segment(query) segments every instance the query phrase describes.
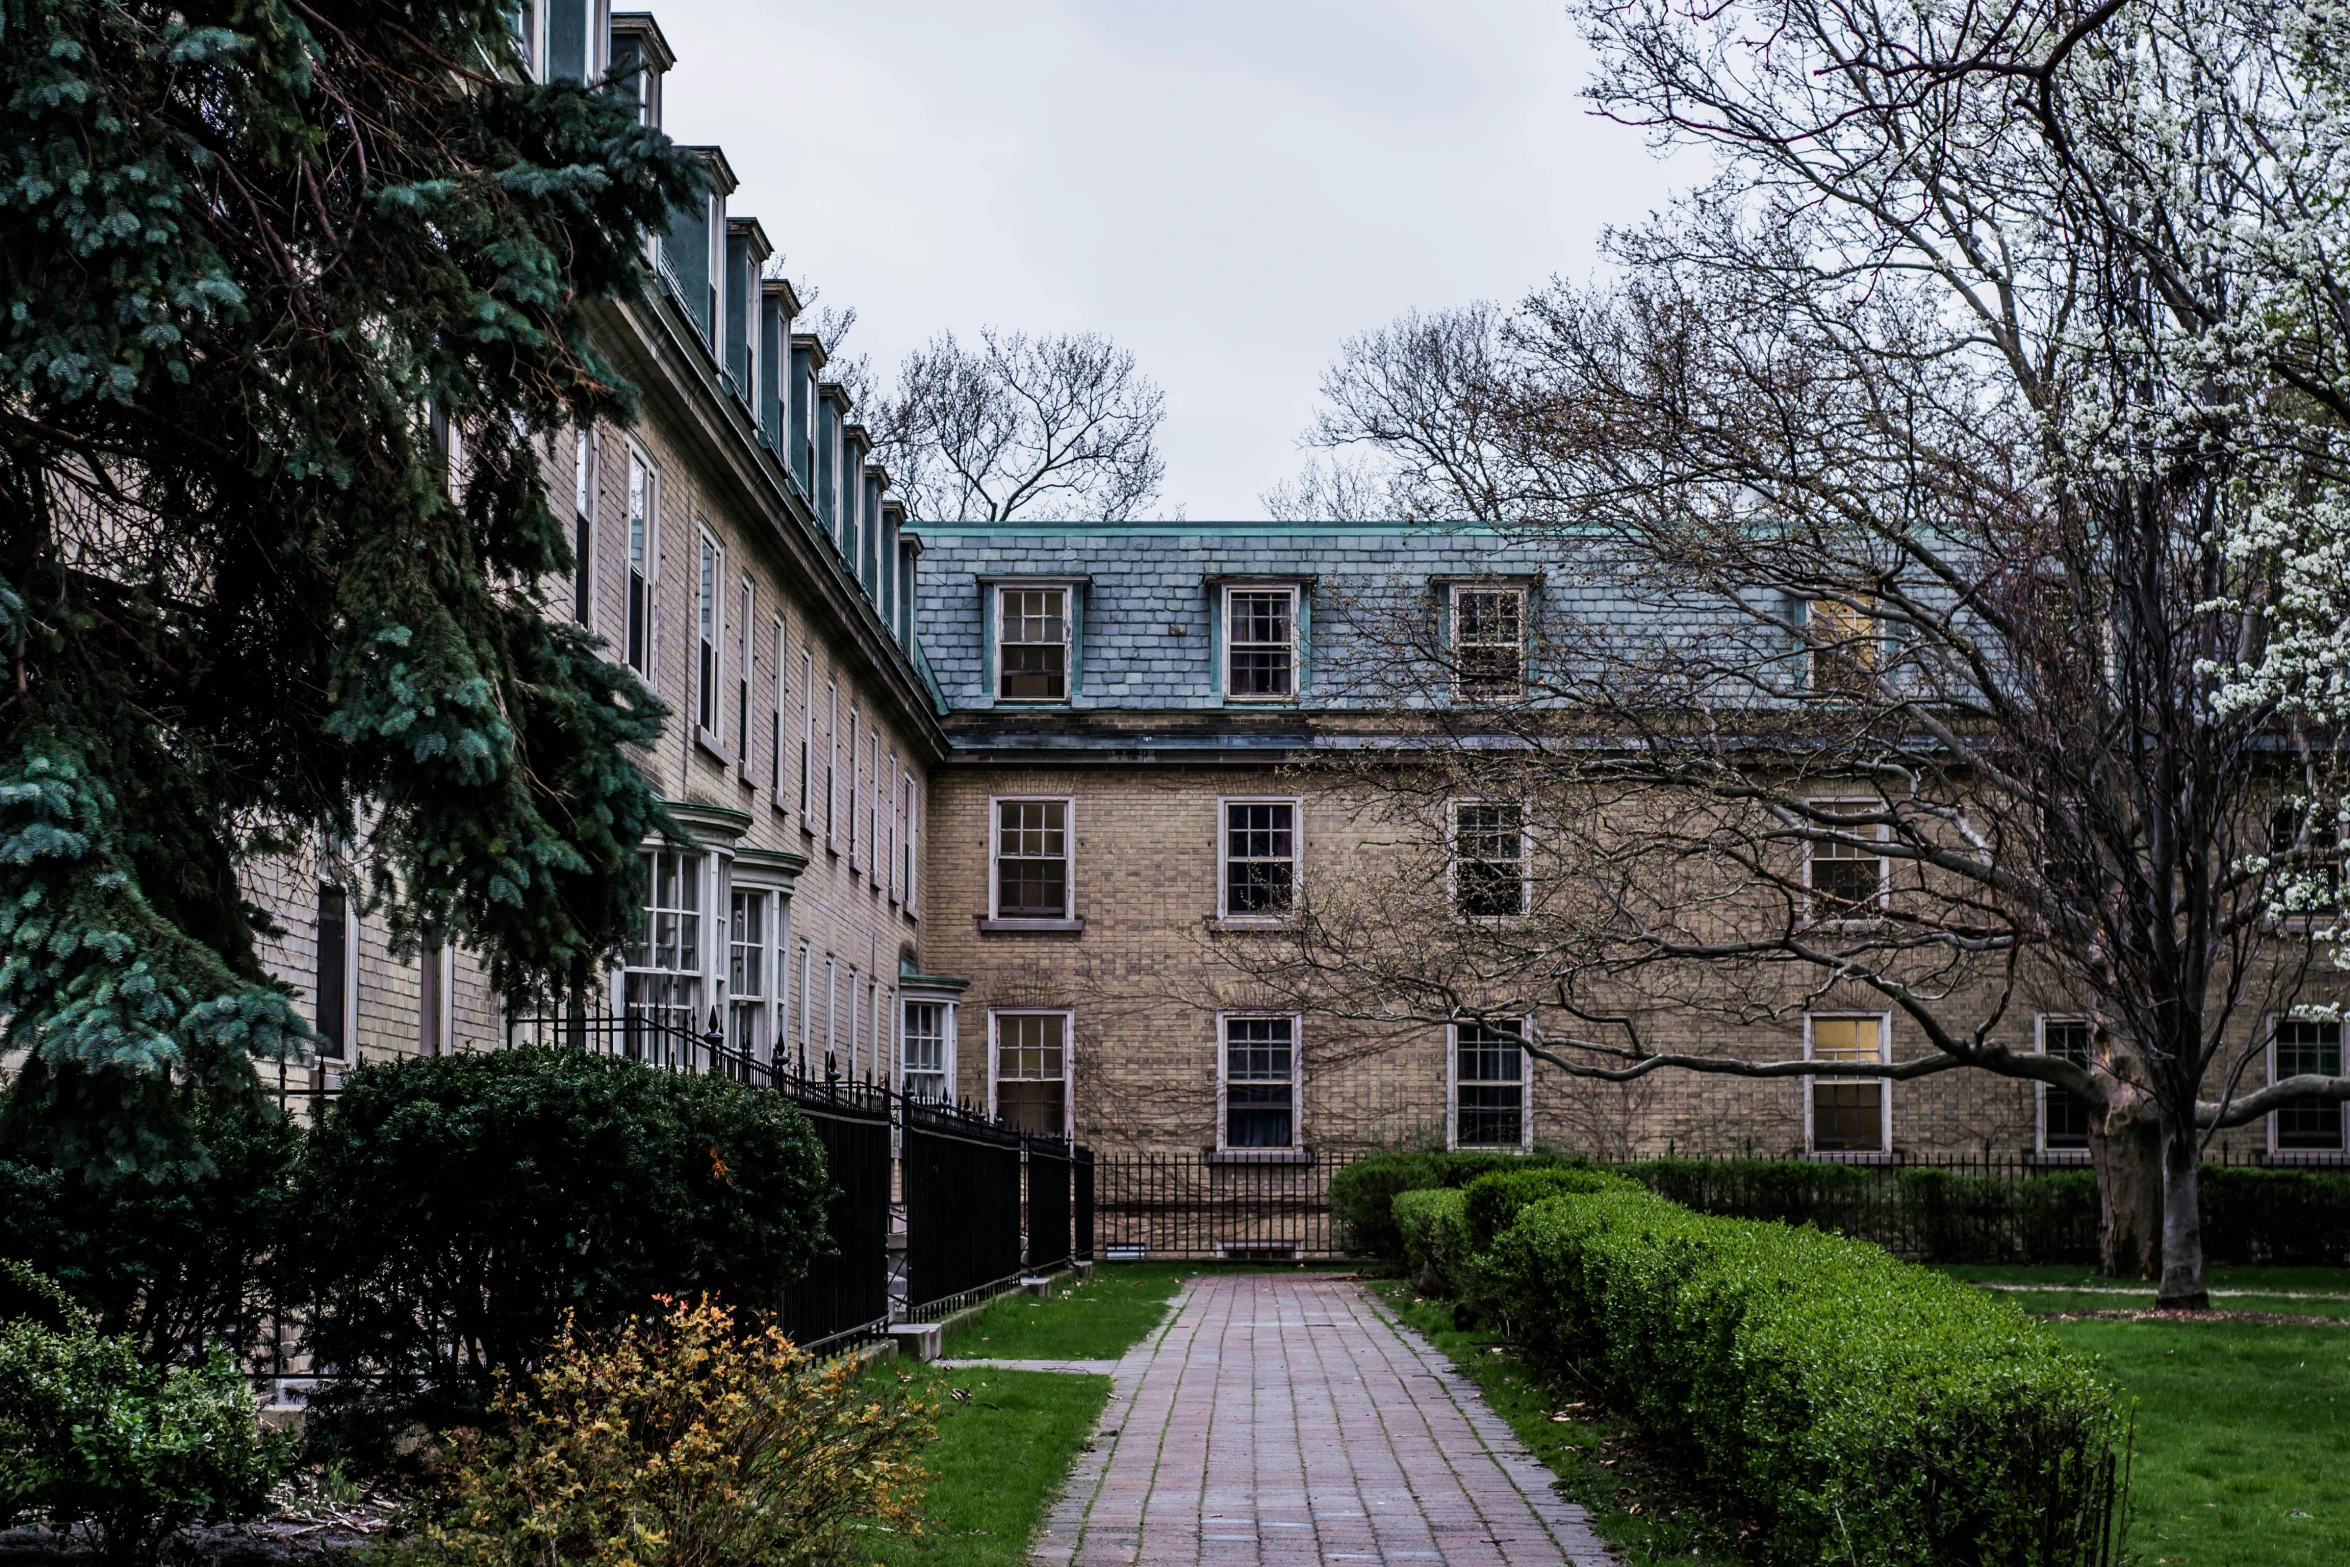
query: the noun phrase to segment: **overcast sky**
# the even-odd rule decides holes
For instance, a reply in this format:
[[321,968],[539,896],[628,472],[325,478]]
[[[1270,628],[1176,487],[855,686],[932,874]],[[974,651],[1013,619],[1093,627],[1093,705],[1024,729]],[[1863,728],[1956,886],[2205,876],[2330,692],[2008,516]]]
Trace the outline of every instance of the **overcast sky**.
[[681,141],[721,143],[743,183],[729,211],[761,218],[795,280],[860,313],[851,341],[886,379],[907,351],[940,329],[1098,330],[1130,348],[1167,394],[1165,507],[1201,520],[1261,518],[1260,493],[1304,464],[1294,441],[1314,412],[1319,376],[1345,337],[1414,309],[1517,295],[1551,273],[1587,277],[1603,226],[1636,220],[1668,196],[1667,174],[1638,134],[1594,119],[1578,97],[1589,63],[1559,0],[1184,0],[1181,4],[902,0],[664,0],[653,9],[680,59],[665,94],[666,127]]

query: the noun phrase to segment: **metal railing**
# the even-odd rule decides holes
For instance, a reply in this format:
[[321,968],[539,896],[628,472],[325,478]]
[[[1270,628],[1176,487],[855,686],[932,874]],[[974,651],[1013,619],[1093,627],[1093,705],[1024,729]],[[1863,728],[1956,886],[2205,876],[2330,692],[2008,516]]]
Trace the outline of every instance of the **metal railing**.
[[1339,1255],[1330,1223],[1329,1184],[1331,1166],[1316,1160],[1277,1163],[1230,1160],[1199,1154],[1098,1155],[1090,1167],[1095,1254],[1112,1261],[1157,1258],[1197,1260],[1280,1260],[1333,1258]]

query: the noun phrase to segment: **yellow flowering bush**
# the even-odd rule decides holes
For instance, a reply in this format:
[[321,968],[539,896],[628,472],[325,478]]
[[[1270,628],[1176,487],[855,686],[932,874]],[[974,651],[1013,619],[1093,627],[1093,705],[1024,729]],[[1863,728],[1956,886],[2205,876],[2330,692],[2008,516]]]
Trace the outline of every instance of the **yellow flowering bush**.
[[528,1384],[503,1383],[492,1409],[504,1430],[452,1432],[440,1456],[440,1486],[429,1519],[401,1553],[410,1561],[490,1567],[823,1567],[850,1560],[858,1533],[876,1527],[913,1531],[924,1474],[915,1455],[934,1434],[930,1408],[908,1398],[892,1378],[868,1376],[849,1363],[816,1364],[775,1326],[740,1326],[724,1305],[664,1300],[667,1317],[600,1338],[571,1328]]

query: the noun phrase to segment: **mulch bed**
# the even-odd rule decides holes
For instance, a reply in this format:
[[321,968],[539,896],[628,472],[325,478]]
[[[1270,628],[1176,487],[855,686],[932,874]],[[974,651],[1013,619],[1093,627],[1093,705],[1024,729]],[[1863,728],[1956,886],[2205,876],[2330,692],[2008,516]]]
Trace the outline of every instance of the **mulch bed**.
[[[396,1511],[390,1503],[365,1500],[346,1507],[288,1506],[266,1518],[243,1524],[220,1525],[183,1531],[164,1551],[165,1562],[199,1562],[211,1567],[287,1567],[291,1564],[316,1564],[350,1556],[385,1535]],[[0,1563],[7,1567],[85,1567],[99,1559],[96,1539],[83,1534],[27,1528],[0,1531]]]

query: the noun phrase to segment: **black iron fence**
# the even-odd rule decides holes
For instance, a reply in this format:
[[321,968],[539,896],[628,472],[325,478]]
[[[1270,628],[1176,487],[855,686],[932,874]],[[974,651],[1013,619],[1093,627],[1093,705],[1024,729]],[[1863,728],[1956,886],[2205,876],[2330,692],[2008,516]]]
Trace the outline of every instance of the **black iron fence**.
[[932,1313],[939,1305],[1017,1278],[1022,1270],[1022,1140],[1019,1135],[936,1104],[910,1103],[903,1108],[901,1159],[906,1220],[906,1309],[916,1319]]
[[1202,1154],[1099,1156],[1092,1166],[1094,1237],[1098,1255],[1112,1261],[1157,1258],[1204,1260],[1282,1260],[1338,1257],[1330,1220],[1329,1181],[1332,1166],[1318,1161],[1259,1162]]

